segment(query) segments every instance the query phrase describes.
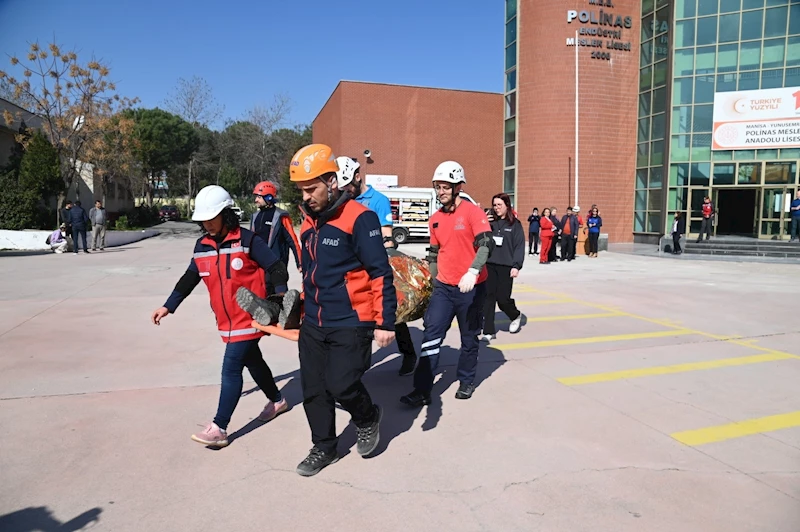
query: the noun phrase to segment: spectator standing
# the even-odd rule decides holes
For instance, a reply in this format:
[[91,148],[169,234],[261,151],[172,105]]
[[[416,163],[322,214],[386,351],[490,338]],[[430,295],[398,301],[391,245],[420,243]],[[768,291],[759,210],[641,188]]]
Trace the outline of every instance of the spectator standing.
[[568,207],[567,212],[560,222],[563,229],[561,241],[561,260],[572,261],[575,257],[579,228],[578,218],[573,213],[572,207]]
[[542,245],[540,252],[540,264],[550,264],[550,253],[553,242],[554,232],[556,231],[556,227],[552,219],[550,208],[544,208],[540,220],[540,236]]
[[[556,248],[560,240],[561,233],[563,228],[557,214],[557,207],[551,207],[550,212],[551,212],[550,219],[553,224],[553,234],[552,241],[548,257],[548,262],[554,262],[558,261],[557,249]],[[563,249],[561,258],[563,259]]]
[[674,217],[671,234],[673,241],[673,245],[672,254],[678,254],[682,253],[680,242],[681,237],[685,232],[686,224],[681,212],[677,212]]
[[529,228],[529,254],[532,255],[538,254],[539,244],[540,218],[538,208],[534,207],[531,214],[528,218]]
[[97,250],[99,240],[99,250],[104,250],[105,245],[106,229],[108,220],[106,210],[102,205],[101,201],[97,200],[94,207],[89,211],[89,216],[92,226],[92,249],[93,251]]
[[600,229],[602,226],[602,219],[599,215],[599,210],[595,207],[593,207],[587,220],[587,227],[589,242],[590,257],[594,258],[598,258],[598,253]]
[[800,233],[800,190],[797,190],[795,199],[792,202],[790,207],[791,217],[791,237],[790,242],[798,241]]
[[70,211],[73,205],[71,201],[67,200],[64,206],[61,211],[61,221],[65,226],[66,235],[71,236],[72,234],[72,226],[70,218]]
[[74,253],[77,255],[80,249],[78,238],[80,236],[83,242],[84,250],[85,253],[89,253],[87,242],[87,225],[90,221],[86,212],[82,207],[80,201],[76,201],[73,206],[69,209],[70,219],[72,227],[72,236],[74,247]]
[[710,240],[713,223],[713,217],[715,213],[714,207],[709,196],[705,196],[703,205],[702,206],[702,219],[700,232],[696,242],[698,243],[703,240],[703,234],[706,233],[706,241]]

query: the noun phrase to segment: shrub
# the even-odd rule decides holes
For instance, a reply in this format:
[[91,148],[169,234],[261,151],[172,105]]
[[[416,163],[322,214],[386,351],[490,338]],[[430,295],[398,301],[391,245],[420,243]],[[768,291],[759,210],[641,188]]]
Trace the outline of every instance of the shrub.
[[114,229],[119,230],[128,230],[132,229],[129,223],[127,215],[122,215],[117,218]]

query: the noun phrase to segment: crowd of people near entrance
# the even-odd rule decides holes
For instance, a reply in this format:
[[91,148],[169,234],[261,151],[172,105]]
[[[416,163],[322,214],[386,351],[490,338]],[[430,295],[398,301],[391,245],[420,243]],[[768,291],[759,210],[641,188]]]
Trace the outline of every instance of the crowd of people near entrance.
[[77,256],[81,248],[79,244],[83,243],[83,253],[90,253],[86,234],[91,230],[91,238],[92,252],[97,250],[104,251],[106,244],[106,231],[108,224],[108,215],[100,200],[96,201],[94,206],[87,212],[82,206],[80,201],[74,202],[67,200],[60,214],[62,222],[59,227],[50,234],[46,241],[52,251],[59,254],[71,251]]
[[539,255],[539,263],[545,265],[560,261],[570,262],[576,259],[579,239],[581,230],[585,234],[587,245],[587,256],[591,258],[597,258],[599,250],[599,237],[603,223],[598,206],[593,204],[585,221],[580,214],[581,210],[578,205],[567,207],[565,214],[559,218],[557,207],[546,207],[540,212],[536,206],[528,217],[529,230],[528,237],[528,255]]
[[[402,355],[399,376],[413,375],[413,388],[398,400],[407,407],[418,409],[431,404],[433,384],[447,332],[456,320],[460,334],[456,400],[470,400],[476,389],[476,374],[481,342],[496,338],[495,306],[509,317],[511,334],[519,332],[525,319],[510,296],[527,254],[524,230],[507,194],[494,195],[489,213],[460,196],[467,179],[463,166],[454,161],[444,161],[433,171],[432,184],[441,207],[429,219],[430,244],[424,261],[400,254],[392,237],[393,216],[389,199],[364,181],[357,160],[335,156],[327,145],[313,144],[300,149],[290,161],[290,178],[301,191],[303,221],[298,240],[287,212],[277,207],[277,188],[270,182],[259,183],[253,191],[258,209],[249,229],[241,227],[229,192],[214,184],[199,191],[192,219],[200,224],[204,234],[197,240],[190,264],[163,305],[154,311],[150,320],[157,326],[203,281],[208,289],[220,337],[225,344],[220,394],[215,417],[191,438],[214,449],[229,445],[227,428],[242,392],[245,367],[268,401],[257,418],[266,423],[290,408],[258,346],[266,331],[297,329],[303,406],[311,434],[312,448],[295,470],[302,476],[312,476],[340,459],[335,420],[336,405],[349,413],[356,428],[358,454],[365,457],[376,453],[384,410],[375,404],[362,378],[371,365],[373,340],[382,349],[396,341]],[[417,352],[407,326],[398,314],[398,301],[405,297],[394,285],[393,261],[399,258],[423,265],[430,292],[423,320],[423,337]],[[555,237],[563,238],[562,258],[574,259],[576,235],[583,226],[592,236],[603,224],[595,207],[585,225],[573,208],[560,220],[553,208],[531,214],[529,237],[546,258]],[[290,252],[302,277],[302,292],[288,289]],[[539,252],[528,245],[528,255]]]

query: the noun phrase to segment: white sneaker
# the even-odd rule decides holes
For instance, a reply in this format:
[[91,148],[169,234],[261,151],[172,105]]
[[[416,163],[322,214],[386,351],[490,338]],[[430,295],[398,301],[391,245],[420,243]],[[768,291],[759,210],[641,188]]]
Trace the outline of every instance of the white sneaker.
[[481,341],[485,341],[489,344],[493,338],[494,340],[495,336],[495,335],[484,334],[480,334],[479,336],[478,334],[478,340]]
[[517,318],[510,323],[509,330],[510,333],[516,333],[520,331],[522,320],[522,314],[520,314]]

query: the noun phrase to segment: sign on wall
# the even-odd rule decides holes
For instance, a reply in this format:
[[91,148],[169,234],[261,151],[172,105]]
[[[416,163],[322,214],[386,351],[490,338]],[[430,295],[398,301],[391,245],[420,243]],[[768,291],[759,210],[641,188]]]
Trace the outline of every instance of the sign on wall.
[[633,17],[615,12],[613,0],[588,0],[588,10],[567,10],[566,17],[568,26],[577,29],[577,37],[570,36],[566,38],[566,46],[573,46],[586,47],[591,49],[591,59],[611,60],[613,51],[624,52],[632,52],[632,45],[630,31],[633,26]]
[[800,86],[774,89],[716,93],[714,97],[712,150],[739,150],[800,147]]
[[398,175],[389,175],[367,174],[365,177],[366,183],[376,189],[380,190],[398,186]]

